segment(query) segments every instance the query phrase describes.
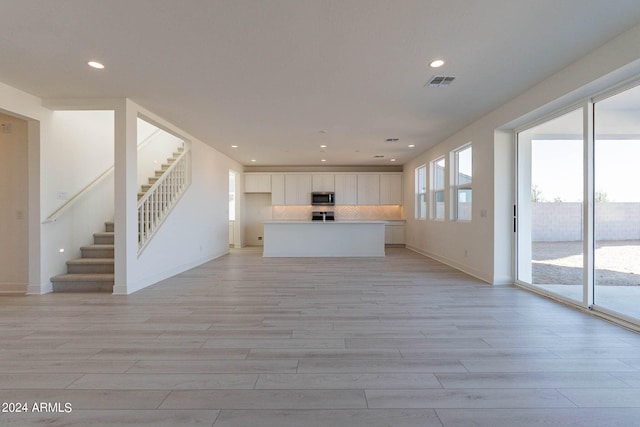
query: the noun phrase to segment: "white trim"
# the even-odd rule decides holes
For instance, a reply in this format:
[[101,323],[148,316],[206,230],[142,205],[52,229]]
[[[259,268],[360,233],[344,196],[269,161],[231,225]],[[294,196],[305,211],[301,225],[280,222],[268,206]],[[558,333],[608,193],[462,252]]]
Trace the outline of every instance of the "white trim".
[[156,284],[161,281],[213,260],[217,259],[230,253],[229,249],[224,250],[224,251],[173,267],[169,269],[158,272],[145,278],[145,283],[128,283],[125,285],[114,285],[113,295],[128,295]]
[[[427,219],[429,215],[429,208],[428,197],[429,193],[428,176],[428,167],[426,163],[414,168],[414,219],[423,221]],[[420,191],[419,186],[420,185],[419,172],[420,170],[424,170],[424,192]],[[425,202],[424,213],[422,210],[420,199],[423,194]],[[419,212],[422,215],[418,216]]]
[[514,133],[517,134],[531,129],[535,127],[563,116],[583,107],[588,98],[589,97],[583,97],[583,98],[564,107],[553,111],[553,112],[545,114],[530,121],[528,121],[524,124],[513,129]]
[[[472,142],[469,142],[451,151],[450,159],[453,164],[451,168],[453,184],[450,186],[451,190],[451,201],[452,205],[450,215],[451,215],[450,220],[457,222],[463,222],[470,223],[473,219],[473,146]],[[460,174],[459,161],[460,153],[468,149],[471,149],[471,181],[468,183],[460,184],[459,181]],[[470,219],[460,219],[459,214],[460,203],[459,198],[459,190],[470,190],[472,195],[470,205]]]
[[590,97],[590,101],[594,104],[600,102],[634,88],[640,85],[640,77],[635,76],[631,78],[596,93]]
[[40,295],[49,293],[53,292],[53,287],[52,282],[48,281],[42,284],[30,284],[27,288],[27,295]]
[[583,190],[583,233],[582,237],[583,243],[583,304],[587,307],[591,306],[594,301],[594,291],[595,279],[594,275],[595,249],[595,191],[594,182],[595,159],[594,155],[595,145],[594,103],[590,102],[586,102],[583,108]]
[[640,332],[640,323],[635,319],[628,317],[616,312],[597,306],[586,307],[576,302],[576,300],[572,300],[555,293],[521,282],[515,282],[514,286],[518,287],[537,295],[547,298],[551,300],[565,305],[576,310],[586,313],[636,332]]
[[[488,283],[486,284],[494,285],[493,279],[485,277],[485,275],[481,271],[473,269],[468,266],[444,257],[439,256],[410,245],[405,245],[406,248],[412,251],[442,263],[462,272],[482,281]],[[511,280],[509,278],[509,283],[500,283],[500,285],[507,284],[512,284]]]

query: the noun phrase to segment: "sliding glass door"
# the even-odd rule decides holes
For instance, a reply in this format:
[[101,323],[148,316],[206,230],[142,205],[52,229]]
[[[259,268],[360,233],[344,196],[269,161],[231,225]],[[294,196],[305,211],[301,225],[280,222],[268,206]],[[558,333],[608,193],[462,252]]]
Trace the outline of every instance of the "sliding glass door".
[[583,297],[583,142],[583,112],[581,108],[518,133],[518,167],[517,240],[517,277],[518,281],[571,300],[582,301]]
[[640,324],[640,164],[640,85],[587,103],[582,107],[530,127],[517,133],[517,165],[518,173],[516,214],[516,282],[563,299]]
[[594,108],[595,145],[594,150],[595,228],[594,279],[594,302],[595,306],[640,320],[640,187],[638,182],[640,175],[640,87],[636,87],[595,103]]

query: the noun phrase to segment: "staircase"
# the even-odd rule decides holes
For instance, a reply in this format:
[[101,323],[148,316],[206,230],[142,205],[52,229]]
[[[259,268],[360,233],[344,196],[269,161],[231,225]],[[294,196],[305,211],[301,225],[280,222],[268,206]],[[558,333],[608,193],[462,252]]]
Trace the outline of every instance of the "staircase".
[[51,278],[54,292],[113,292],[114,280],[114,226],[113,222],[105,222],[105,232],[100,232],[93,234],[95,244],[81,247],[82,258],[67,261],[67,274],[58,275]]
[[141,190],[138,194],[138,255],[143,250],[186,190],[190,184],[190,152],[185,150],[184,145],[176,150],[160,170],[155,170],[155,176],[148,179],[148,184],[141,185]]
[[184,147],[178,147],[177,151],[172,154],[173,157],[167,158],[167,162],[161,165],[161,169],[155,171],[155,177],[148,177],[148,184],[142,184],[139,192],[138,193],[138,200],[142,199],[150,188],[155,184],[176,160],[184,151]]
[[[95,244],[81,247],[82,258],[67,261],[67,274],[58,275],[51,278],[54,292],[113,292],[114,280],[114,222],[105,222],[105,231],[93,234]],[[149,207],[156,208],[161,205],[165,208],[163,214],[168,214],[169,207],[177,201],[177,197],[169,197],[171,189],[177,189],[182,192],[187,185],[187,181],[175,173],[174,163],[179,160],[184,153],[184,147],[180,147],[155,173],[155,177],[150,177],[148,183],[141,186],[141,190],[138,194],[138,200],[149,198],[147,193],[159,179],[171,178],[171,188],[163,188],[161,192],[155,195],[154,199],[145,203],[147,208],[142,215],[139,206],[139,237],[139,242],[143,237],[150,238],[148,230],[152,228],[157,228],[162,219],[152,215]],[[163,177],[168,170],[168,175]]]

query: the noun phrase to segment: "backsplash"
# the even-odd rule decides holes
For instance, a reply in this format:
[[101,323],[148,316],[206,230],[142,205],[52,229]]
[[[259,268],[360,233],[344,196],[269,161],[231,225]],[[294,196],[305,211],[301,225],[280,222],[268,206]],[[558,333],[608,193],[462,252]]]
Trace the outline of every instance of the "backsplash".
[[403,219],[402,206],[363,206],[349,205],[347,206],[324,207],[302,206],[272,206],[272,216],[273,220],[311,220],[311,211],[331,211],[335,212],[336,220],[398,220]]

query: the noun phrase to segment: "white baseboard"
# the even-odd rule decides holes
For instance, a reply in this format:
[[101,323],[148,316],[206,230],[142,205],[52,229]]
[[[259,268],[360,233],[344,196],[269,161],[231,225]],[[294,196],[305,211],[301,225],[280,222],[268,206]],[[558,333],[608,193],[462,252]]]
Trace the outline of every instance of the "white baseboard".
[[184,264],[159,272],[157,272],[145,278],[137,283],[130,283],[123,285],[115,284],[113,294],[116,295],[128,295],[153,285],[163,280],[174,276],[188,270],[225,255],[230,254],[228,249],[219,253],[200,258]]
[[53,292],[53,286],[51,282],[45,282],[47,283],[37,284],[32,284],[27,287],[27,294],[30,295],[40,295],[49,293]]
[[495,284],[491,278],[487,278],[485,273],[481,272],[470,267],[460,263],[441,256],[430,253],[419,248],[408,245],[407,244],[406,248],[420,254],[452,267],[469,275],[485,282],[489,284]]

